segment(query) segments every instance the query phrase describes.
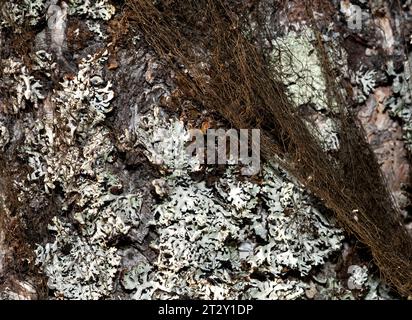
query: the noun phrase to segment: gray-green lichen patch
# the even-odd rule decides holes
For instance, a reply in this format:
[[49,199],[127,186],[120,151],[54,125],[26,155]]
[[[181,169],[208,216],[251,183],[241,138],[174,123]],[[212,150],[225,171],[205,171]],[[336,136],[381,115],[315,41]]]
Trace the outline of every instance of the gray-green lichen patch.
[[85,15],[91,19],[95,19],[110,20],[115,13],[115,7],[111,4],[109,0],[68,0],[69,8],[69,15]]
[[[44,104],[45,109],[43,121],[38,122],[26,132],[27,142],[24,149],[29,159],[29,163],[33,170],[28,180],[40,180],[44,182],[46,192],[51,192],[58,184],[66,195],[63,208],[80,226],[79,231],[74,231],[69,219],[55,219],[50,231],[57,232],[55,242],[37,248],[37,263],[41,265],[45,273],[49,278],[49,287],[56,290],[56,294],[71,299],[95,299],[109,294],[113,287],[113,280],[120,262],[116,247],[107,245],[109,241],[114,241],[119,237],[128,233],[130,229],[139,227],[140,218],[141,194],[126,194],[118,195],[116,190],[122,190],[122,185],[118,178],[106,168],[112,163],[114,147],[108,135],[108,130],[102,123],[111,108],[110,104],[114,96],[110,82],[106,82],[99,74],[105,57],[104,53],[98,57],[90,57],[79,64],[79,72],[73,80],[66,79],[61,85],[61,90],[56,91]],[[54,152],[59,148],[64,148],[64,155]],[[75,205],[76,211],[70,210]]]
[[[272,65],[278,73],[281,81],[286,85],[292,102],[299,110],[303,110],[310,115],[306,119],[306,123],[308,127],[319,139],[324,150],[331,151],[339,149],[338,131],[337,124],[331,115],[338,112],[333,97],[328,97],[328,93],[327,82],[325,78],[322,63],[315,45],[316,40],[313,30],[307,27],[303,27],[299,33],[294,31],[287,32],[284,36],[278,37],[273,40],[273,44],[275,48],[272,53]],[[346,54],[343,49],[339,48],[333,33],[329,36],[324,36],[325,46],[328,54],[334,61],[341,60],[342,70],[348,71],[343,67]],[[325,117],[324,114],[330,115]]]
[[307,104],[311,104],[316,110],[324,110],[328,109],[328,102],[326,97],[327,85],[323,75],[322,67],[315,48],[311,41],[313,38],[313,33],[310,29],[306,29],[299,34],[292,31],[285,36],[277,38],[273,42],[276,49],[273,53],[274,66],[279,65],[279,72],[281,75],[283,83],[286,84],[291,98],[296,106]]
[[[42,120],[26,127],[27,142],[24,147],[26,151],[30,156],[29,162],[33,169],[32,179],[35,180],[43,176],[46,190],[53,189],[56,182],[61,183],[65,186],[70,183],[77,173],[92,174],[87,171],[90,161],[97,164],[102,159],[109,159],[112,148],[109,143],[107,129],[99,125],[105,118],[105,114],[111,110],[110,102],[113,98],[114,94],[110,87],[110,82],[94,82],[93,78],[98,74],[105,57],[104,55],[95,61],[93,56],[83,60],[79,65],[79,74],[72,80],[67,79],[61,83],[62,89],[57,91],[46,100],[43,106]],[[54,148],[69,147],[64,156],[57,156]],[[85,147],[81,149],[75,144],[80,141],[84,142]],[[76,162],[81,161],[81,157],[86,159],[79,166]]]
[[355,300],[359,299],[370,300],[387,300],[394,299],[394,296],[389,287],[381,281],[377,275],[372,273],[365,265],[351,265],[345,270],[347,274],[347,281],[339,281],[336,273],[334,270],[336,266],[326,263],[318,274],[314,275],[310,284],[310,289],[306,291],[306,296],[316,299],[325,300],[323,299],[334,300]]
[[13,27],[14,32],[22,32],[21,27],[26,20],[30,25],[36,25],[41,18],[42,14],[46,8],[47,0],[23,0],[19,2],[8,1],[4,4],[0,13],[0,29],[3,27]]
[[67,299],[98,299],[113,290],[113,279],[118,270],[120,263],[120,258],[116,253],[116,249],[112,247],[107,247],[92,243],[78,235],[68,225],[61,222],[55,217],[54,224],[50,229],[57,233],[55,242],[44,247],[38,247],[36,251],[37,257],[37,262],[43,264],[43,269],[48,278],[48,284],[49,288],[56,291],[58,296],[62,296]]
[[[171,299],[185,297],[207,299],[247,299],[251,298],[270,299],[290,299],[302,296],[307,284],[298,279],[282,279],[288,271],[295,270],[303,276],[308,274],[314,266],[323,264],[332,252],[339,250],[343,237],[341,231],[333,226],[314,206],[310,197],[290,181],[280,169],[265,167],[262,184],[239,180],[235,168],[229,168],[223,176],[210,187],[203,181],[194,181],[188,173],[201,169],[197,166],[191,166],[183,148],[156,148],[156,144],[160,143],[159,132],[167,133],[166,138],[174,141],[172,146],[183,146],[189,139],[186,130],[179,120],[166,119],[157,108],[154,113],[139,119],[135,127],[144,126],[144,134],[138,135],[139,143],[148,150],[147,157],[152,163],[171,169],[178,163],[180,172],[164,170],[164,179],[155,183],[165,199],[153,208],[154,218],[150,224],[158,235],[151,245],[158,253],[158,259],[152,264],[143,261],[126,272],[122,282],[126,289],[134,290],[133,299],[166,298]],[[254,274],[264,275],[263,279],[250,279]]]
[[24,62],[11,58],[7,59],[2,59],[1,64],[4,67],[3,72],[2,83],[4,87],[3,89],[8,91],[10,93],[10,97],[3,100],[0,111],[4,113],[10,113],[15,114],[27,107],[28,103],[32,103],[36,109],[38,108],[39,102],[45,98],[42,83],[34,77],[23,63]]
[[145,148],[145,154],[150,162],[161,167],[164,172],[172,172],[176,176],[182,173],[186,170],[198,170],[200,165],[198,157],[190,157],[186,151],[186,145],[191,139],[190,133],[186,130],[182,121],[178,121],[168,120],[159,107],[154,107],[154,114],[146,115],[136,115],[135,122],[132,126],[132,133],[126,132],[124,136],[131,135],[135,145],[143,145]]
[[[12,27],[15,32],[20,32],[22,31],[20,27],[27,21],[30,25],[35,25],[43,18],[46,8],[57,6],[58,0],[22,0],[21,1],[13,2],[9,1],[4,4],[1,14],[0,27]],[[62,2],[61,6],[67,7],[69,15],[83,15],[93,19],[110,20],[115,13],[115,7],[111,4],[109,0],[68,0]]]
[[[48,279],[48,285],[56,297],[68,299],[97,299],[109,296],[115,289],[115,277],[121,268],[121,256],[117,244],[122,239],[130,235],[138,243],[147,232],[144,220],[148,213],[142,212],[143,196],[139,190],[130,185],[131,181],[125,181],[121,167],[116,161],[116,148],[106,121],[113,108],[114,88],[107,76],[105,64],[108,57],[107,47],[79,52],[76,62],[67,56],[66,24],[68,20],[66,14],[86,17],[95,23],[110,19],[114,13],[114,7],[107,1],[85,1],[64,2],[50,1],[41,9],[48,21],[48,26],[36,38],[37,51],[29,56],[32,62],[29,69],[16,57],[1,60],[4,67],[2,83],[9,95],[1,100],[0,149],[7,147],[11,139],[24,138],[24,142],[15,149],[19,157],[30,169],[26,177],[14,182],[19,189],[17,200],[22,201],[35,188],[40,196],[45,198],[58,197],[59,205],[49,229],[49,239],[37,245],[35,261]],[[11,114],[20,114],[18,125],[10,126]],[[23,12],[20,19],[13,22],[23,25],[23,20],[26,16]],[[16,10],[26,10],[18,4]],[[9,137],[11,127],[15,136]],[[73,69],[70,64],[76,64]]]
[[368,270],[366,266],[351,265],[348,269],[348,274],[349,272],[350,276],[348,280],[348,288],[352,290],[355,289],[361,290],[364,286],[366,283],[368,279]]
[[10,139],[10,134],[8,129],[5,125],[5,124],[0,121],[0,150],[4,150],[5,146],[9,143]]
[[[26,142],[21,151],[28,159],[28,163],[32,170],[27,179],[28,183],[42,182],[45,193],[50,195],[58,186],[64,196],[62,208],[62,212],[58,212],[49,229],[55,237],[53,242],[37,246],[37,263],[49,279],[48,284],[54,291],[56,296],[71,299],[96,299],[107,296],[113,291],[114,278],[120,267],[121,258],[115,245],[117,239],[140,227],[140,210],[142,203],[142,194],[122,192],[123,186],[118,176],[108,168],[113,167],[115,147],[109,135],[109,130],[104,124],[107,114],[111,112],[114,95],[111,82],[105,80],[103,69],[107,56],[107,50],[81,59],[77,66],[78,73],[73,77],[65,77],[58,88],[48,93],[38,113],[39,117],[38,121],[26,123],[25,128]],[[46,53],[39,52],[38,67],[44,71],[52,68],[51,57]]]
[[376,75],[377,75],[375,70],[366,70],[362,67],[352,75],[352,80],[355,85],[357,90],[354,94],[355,98],[358,103],[363,103],[367,100],[369,96],[374,90],[376,86]]

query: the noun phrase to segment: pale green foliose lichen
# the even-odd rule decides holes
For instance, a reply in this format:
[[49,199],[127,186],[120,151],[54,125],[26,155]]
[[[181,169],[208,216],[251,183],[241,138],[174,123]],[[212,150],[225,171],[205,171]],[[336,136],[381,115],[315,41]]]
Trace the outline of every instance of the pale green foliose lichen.
[[48,286],[57,292],[57,296],[61,296],[67,299],[98,299],[105,295],[113,289],[113,279],[118,270],[120,263],[120,258],[116,253],[116,249],[91,243],[77,234],[67,225],[54,218],[54,224],[49,228],[57,233],[55,242],[51,244],[47,244],[43,247],[39,246],[36,251],[38,264],[43,265],[43,269],[48,278]]
[[316,110],[324,110],[328,109],[328,102],[326,96],[327,87],[323,74],[321,63],[317,55],[316,49],[312,43],[313,33],[309,28],[298,34],[298,33],[291,31],[286,36],[278,38],[272,41],[276,49],[273,53],[273,59],[275,67],[279,65],[279,73],[283,82],[287,87],[291,98],[296,106],[307,104],[311,104]]
[[[102,124],[107,115],[112,109],[111,102],[114,97],[110,82],[104,80],[102,73],[103,64],[107,56],[107,51],[82,60],[78,66],[78,74],[72,79],[65,79],[60,88],[45,100],[43,107],[43,118],[26,128],[26,142],[22,151],[26,153],[32,171],[27,178],[29,182],[41,181],[44,185],[45,192],[49,193],[59,185],[67,196],[64,200],[63,208],[64,216],[68,215],[78,223],[79,227],[73,230],[73,222],[66,218],[54,218],[50,228],[55,237],[54,242],[37,247],[37,261],[48,278],[48,286],[55,291],[56,296],[71,299],[96,299],[110,295],[113,288],[114,278],[120,267],[120,257],[117,253],[117,248],[109,243],[126,234],[133,228],[139,227],[142,198],[140,194],[124,194],[112,193],[112,190],[122,190],[122,185],[118,177],[107,169],[107,165],[113,163],[114,146],[109,136],[108,129]],[[55,153],[59,148],[64,148],[64,153]],[[70,209],[73,205],[77,206],[75,212]]]
[[8,129],[5,125],[5,124],[0,121],[0,150],[4,150],[4,149],[9,142],[10,140],[10,134]]
[[136,124],[133,128],[132,135],[135,140],[135,145],[144,145],[145,149],[145,153],[149,161],[159,166],[165,171],[178,175],[183,174],[188,170],[195,171],[200,168],[200,163],[198,157],[190,157],[186,150],[187,143],[191,140],[191,134],[185,129],[183,121],[178,121],[168,120],[159,107],[154,107],[154,111],[153,115],[137,115],[135,119]]
[[[138,118],[135,131],[139,144],[146,147],[148,160],[165,168],[174,169],[178,163],[179,175],[173,170],[165,170],[163,180],[154,183],[164,196],[162,202],[154,206],[154,218],[151,223],[158,236],[152,243],[152,247],[159,253],[155,263],[141,262],[126,272],[122,281],[126,289],[134,290],[133,299],[150,299],[161,298],[172,299],[185,297],[205,299],[289,299],[301,297],[307,284],[299,279],[289,280],[281,278],[291,269],[305,277],[315,266],[320,265],[335,251],[340,249],[343,236],[341,230],[334,227],[312,204],[310,197],[290,181],[282,170],[268,166],[264,168],[263,183],[238,180],[236,167],[229,167],[225,174],[210,187],[203,181],[194,181],[188,173],[201,169],[198,165],[191,166],[191,160],[182,147],[190,139],[182,123],[173,119],[168,119],[156,108],[154,113]],[[253,273],[266,274],[266,279],[250,280]],[[174,142],[165,149],[161,144],[164,139]],[[161,131],[167,137],[159,136]]]
[[394,299],[394,296],[389,287],[380,280],[379,275],[373,274],[369,270],[365,265],[350,265],[347,270],[348,278],[345,282],[339,280],[334,268],[327,263],[324,267],[323,271],[328,270],[326,274],[322,272],[314,277],[311,286],[314,290],[314,298],[324,300],[322,299],[337,300],[355,300],[359,299],[370,300],[387,300]]
[[352,290],[355,289],[361,290],[364,286],[368,279],[368,270],[366,266],[351,265],[348,269],[348,274],[349,272],[350,276],[348,280],[348,288]]
[[362,67],[352,75],[352,81],[357,87],[357,91],[355,94],[355,99],[359,102],[357,103],[362,103],[366,101],[371,93],[373,92],[376,86],[376,71],[372,70],[368,70]]
[[[316,40],[314,33],[311,29],[305,27],[299,33],[291,31],[282,36],[273,40],[273,44],[276,48],[272,53],[272,64],[280,78],[287,89],[293,105],[299,109],[302,107],[306,110],[313,110],[313,116],[306,121],[307,126],[319,140],[323,149],[327,151],[336,150],[339,148],[338,129],[335,120],[331,117],[324,117],[321,113],[332,114],[338,112],[336,102],[332,97],[328,97],[327,82],[324,75],[322,64],[315,46]],[[346,52],[339,48],[333,36],[324,38],[326,53],[335,61],[346,59]],[[349,72],[342,66],[346,73]]]
[[81,15],[85,15],[93,19],[98,19],[109,20],[115,13],[115,7],[111,4],[109,0],[68,0],[69,8],[69,14],[73,15],[77,14]]
[[10,58],[8,59],[2,59],[1,64],[4,67],[2,75],[3,84],[7,86],[9,91],[13,93],[8,99],[3,101],[4,105],[1,111],[7,113],[17,114],[21,110],[23,110],[27,107],[28,103],[32,103],[35,108],[38,108],[39,101],[43,100],[45,97],[43,93],[43,85],[32,75],[30,73],[26,66],[20,61]]
[[13,26],[13,32],[22,32],[21,27],[26,20],[30,25],[36,25],[39,21],[44,10],[46,6],[47,0],[23,0],[19,2],[8,1],[4,4],[0,13],[0,27],[9,27]]
[[[46,6],[50,5],[52,6],[57,4],[58,0],[22,0],[18,2],[9,1],[4,4],[0,13],[0,27],[13,27],[13,32],[21,33],[23,31],[22,26],[26,23],[33,26],[39,23],[41,19],[45,16]],[[95,20],[110,20],[115,13],[115,7],[111,4],[109,0],[67,0],[62,2],[63,7],[67,5],[69,15],[83,15]]]

